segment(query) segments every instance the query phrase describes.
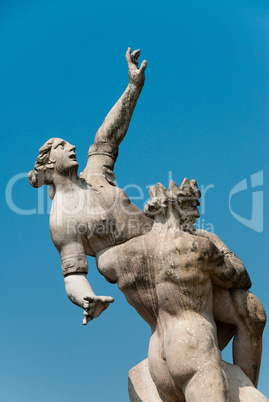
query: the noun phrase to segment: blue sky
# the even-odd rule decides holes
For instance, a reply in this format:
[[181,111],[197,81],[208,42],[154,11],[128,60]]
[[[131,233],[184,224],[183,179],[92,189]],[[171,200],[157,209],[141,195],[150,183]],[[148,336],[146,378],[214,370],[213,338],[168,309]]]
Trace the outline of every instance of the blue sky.
[[[268,148],[266,112],[268,85],[267,75],[266,18],[269,9],[265,1],[236,0],[148,2],[61,0],[20,1],[2,0],[0,4],[0,74],[1,78],[0,105],[0,128],[2,143],[2,189],[1,206],[3,259],[0,298],[1,324],[0,373],[1,381],[0,400],[9,402],[64,401],[73,402],[81,400],[122,402],[128,400],[127,371],[146,357],[150,330],[126,301],[115,285],[110,285],[97,272],[94,260],[89,258],[89,278],[96,293],[114,296],[115,301],[104,314],[86,326],[82,326],[82,311],[68,300],[65,293],[58,254],[51,242],[48,225],[49,202],[44,187],[39,193],[28,184],[26,173],[33,168],[39,147],[50,137],[61,137],[76,145],[81,170],[85,167],[88,148],[107,113],[124,90],[128,81],[125,53],[128,46],[141,49],[141,58],[147,59],[146,81],[125,141],[121,146],[116,168],[117,182],[141,209],[148,197],[148,186],[160,181],[167,186],[171,176],[179,185],[184,177],[195,178],[203,191],[199,227],[213,230],[244,262],[253,282],[252,289],[268,310],[268,248],[267,219],[262,210],[263,194],[265,206],[268,199],[266,183],[268,167],[266,158]],[[269,397],[268,373],[269,367],[267,328],[264,334],[264,349],[259,388]],[[233,188],[241,182],[242,191],[232,194]],[[223,357],[229,360],[231,352],[227,351]]]

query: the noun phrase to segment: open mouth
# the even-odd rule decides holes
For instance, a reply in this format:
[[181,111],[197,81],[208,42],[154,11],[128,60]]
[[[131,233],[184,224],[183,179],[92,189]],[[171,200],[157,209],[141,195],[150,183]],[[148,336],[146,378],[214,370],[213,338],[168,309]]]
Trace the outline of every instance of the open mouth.
[[76,160],[76,155],[75,154],[72,154],[68,157],[71,158],[69,159]]

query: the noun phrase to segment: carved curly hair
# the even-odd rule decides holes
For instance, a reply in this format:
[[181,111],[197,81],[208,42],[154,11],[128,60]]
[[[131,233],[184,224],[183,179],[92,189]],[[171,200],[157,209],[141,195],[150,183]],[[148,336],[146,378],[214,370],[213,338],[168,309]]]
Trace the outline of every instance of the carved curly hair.
[[165,214],[169,206],[172,206],[178,209],[183,202],[190,201],[196,206],[200,205],[198,199],[200,198],[201,194],[198,188],[197,183],[194,179],[189,181],[186,177],[179,188],[172,179],[171,181],[168,190],[160,183],[157,183],[156,188],[153,186],[149,188],[150,199],[145,206],[144,211],[147,216],[152,217],[159,214]]
[[53,169],[54,165],[53,161],[50,161],[50,157],[49,159],[51,149],[54,142],[55,138],[52,138],[46,142],[39,150],[39,154],[35,163],[34,169],[30,171],[28,175],[28,179],[30,183],[33,187],[38,188],[45,184],[47,185],[51,185],[53,184],[51,176],[51,169]]

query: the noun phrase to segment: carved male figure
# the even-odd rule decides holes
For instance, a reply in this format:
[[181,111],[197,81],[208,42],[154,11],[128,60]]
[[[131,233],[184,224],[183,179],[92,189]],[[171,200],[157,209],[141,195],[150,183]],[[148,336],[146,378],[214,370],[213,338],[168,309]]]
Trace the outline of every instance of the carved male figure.
[[[214,235],[214,241],[208,239],[206,233],[194,233],[193,223],[199,214],[197,208],[199,192],[195,181],[189,182],[185,179],[180,189],[171,181],[168,193],[162,185],[158,184],[157,189],[151,188],[151,199],[146,208],[146,213],[154,217],[154,224],[151,231],[120,245],[103,250],[97,254],[98,270],[111,282],[117,283],[127,300],[151,327],[152,333],[149,346],[148,361],[151,377],[164,401],[230,401],[232,397],[226,371],[227,366],[222,362],[218,345],[217,332],[213,312],[213,283],[216,289],[223,288],[222,301],[230,303],[227,289],[248,289],[251,284],[248,274],[240,260]],[[218,316],[221,312],[221,304],[215,307],[214,314]],[[229,258],[224,256],[229,253]],[[217,242],[218,248],[213,242]]]

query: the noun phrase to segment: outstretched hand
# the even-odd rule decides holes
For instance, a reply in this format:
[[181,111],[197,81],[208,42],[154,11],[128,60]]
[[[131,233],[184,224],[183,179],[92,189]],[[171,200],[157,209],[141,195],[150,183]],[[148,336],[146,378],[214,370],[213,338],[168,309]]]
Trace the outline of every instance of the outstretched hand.
[[83,314],[85,317],[83,320],[83,325],[87,325],[87,323],[95,318],[97,318],[109,305],[109,304],[114,302],[113,298],[109,296],[95,296],[93,297],[85,297],[84,299],[85,301],[84,306],[85,310]]
[[138,60],[140,53],[140,49],[136,50],[135,51],[131,53],[131,48],[129,47],[126,53],[126,59],[128,67],[129,80],[130,84],[133,84],[139,87],[142,87],[144,83],[145,77],[144,72],[146,68],[147,64],[146,60],[143,60],[139,69]]

